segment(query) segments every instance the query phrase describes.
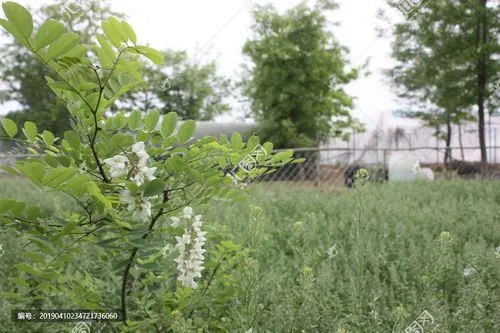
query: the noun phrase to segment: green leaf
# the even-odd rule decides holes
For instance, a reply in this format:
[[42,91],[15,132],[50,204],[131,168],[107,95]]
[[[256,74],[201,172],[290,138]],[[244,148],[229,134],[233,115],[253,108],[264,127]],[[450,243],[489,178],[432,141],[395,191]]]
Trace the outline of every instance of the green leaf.
[[109,244],[117,241],[121,239],[122,238],[116,237],[112,237],[107,239],[106,239],[97,243],[98,246],[106,248],[107,247],[116,247],[113,245],[114,246],[109,246]]
[[[246,148],[251,151],[252,150],[259,144],[260,140],[258,136],[257,135],[253,135],[248,139]],[[271,153],[266,151],[268,155],[269,153]]]
[[43,159],[46,164],[54,168],[56,168],[59,164],[58,160],[54,157],[49,155],[46,156],[45,155]]
[[19,278],[15,277],[11,277],[10,276],[9,281],[13,282],[16,286],[20,286],[26,288],[30,287],[29,286],[28,282],[24,279]]
[[50,60],[63,55],[69,51],[74,47],[77,46],[80,40],[80,36],[78,34],[71,32],[67,32],[62,35],[50,45],[46,55],[45,56],[46,60]]
[[126,32],[127,36],[132,43],[135,44],[136,44],[137,40],[136,34],[132,27],[127,23],[127,22],[123,21],[121,23],[122,27],[122,31],[123,30]]
[[12,174],[16,176],[19,176],[20,174],[16,169],[11,167],[7,165],[0,165],[0,169],[8,173]]
[[171,147],[176,143],[177,143],[177,138],[174,136],[172,136],[168,138],[163,140],[162,147],[162,148],[167,149]]
[[45,130],[44,130],[42,134],[44,142],[46,143],[46,145],[50,147],[54,143],[55,139],[54,134],[52,132]]
[[51,248],[51,246],[52,244],[42,239],[28,236],[28,240],[32,242],[33,243],[35,243],[42,252],[51,256],[54,256],[56,252]]
[[68,223],[62,228],[61,233],[62,235],[66,235],[68,234],[76,228],[78,221],[74,220]]
[[32,17],[30,13],[27,9],[20,5],[14,2],[6,2],[2,4],[3,10],[7,18],[12,25],[22,36],[25,40],[29,39],[33,31],[33,21]]
[[0,18],[0,25],[6,30],[22,44],[27,47],[28,47],[27,41],[25,39],[19,31],[8,21]]
[[81,142],[80,136],[75,132],[73,131],[66,131],[64,134],[65,139],[73,149],[78,150],[80,146]]
[[112,67],[113,64],[115,60],[115,54],[113,50],[111,45],[105,37],[101,35],[98,35],[97,38],[101,47],[102,48],[96,47],[95,49],[100,61],[103,66],[108,67]]
[[149,59],[156,65],[160,65],[164,64],[164,55],[160,52],[152,48],[145,46],[139,46],[135,49],[141,54],[142,54]]
[[34,252],[27,252],[24,254],[34,262],[40,264],[44,264],[44,260],[43,259],[38,253]]
[[64,81],[54,81],[48,83],[51,88],[55,88],[56,89],[69,91],[73,92],[74,90],[74,88],[68,83]]
[[41,273],[29,265],[24,263],[22,263],[14,265],[16,268],[22,271],[31,275],[37,276],[41,276]]
[[108,101],[108,105],[112,103],[127,92],[133,89],[144,81],[135,79],[132,74],[126,73],[119,73],[118,78],[119,82],[122,86],[119,91],[114,94],[112,98]]
[[24,127],[23,132],[26,137],[29,141],[35,141],[38,133],[36,124],[28,121],[24,123]]
[[154,270],[158,268],[158,263],[152,262],[150,263],[140,264],[138,265],[142,268],[140,269],[150,270]]
[[41,49],[58,39],[64,33],[65,29],[63,24],[53,19],[49,19],[40,27],[37,33],[35,38],[36,44],[36,49]]
[[274,155],[271,159],[271,163],[274,163],[283,161],[292,157],[293,153],[292,149],[284,152],[280,152]]
[[109,17],[108,22],[110,25],[111,29],[117,33],[120,37],[120,39],[123,43],[127,43],[128,39],[129,39],[127,30],[125,28],[119,20],[114,17]]
[[139,110],[135,110],[129,115],[128,120],[128,124],[130,129],[135,130],[139,129],[141,126],[141,120],[142,116],[140,111]]
[[7,118],[3,118],[5,119],[2,119],[2,125],[6,133],[12,138],[16,135],[18,130],[16,124],[11,120]]
[[178,119],[177,113],[173,112],[169,112],[168,114],[164,116],[161,127],[161,134],[165,139],[172,135],[177,125]]
[[233,149],[237,150],[241,149],[242,145],[242,137],[240,133],[236,132],[234,132],[231,137],[231,144],[233,148]]
[[120,226],[128,230],[132,230],[132,226],[127,222],[119,219],[114,221],[116,222],[115,223]]
[[160,115],[158,110],[153,110],[148,113],[145,118],[145,125],[147,129],[149,132],[154,131],[158,123]]
[[123,147],[130,146],[134,143],[134,138],[130,135],[125,134],[121,133],[117,133],[111,137],[111,145],[109,148],[112,150]]
[[33,162],[22,164],[15,165],[24,175],[28,177],[36,183],[40,183],[43,178],[45,175],[45,166],[41,163],[37,161]]
[[43,182],[45,184],[48,186],[52,187],[56,187],[61,184],[69,180],[77,173],[77,169],[60,167],[54,169],[44,177]]
[[121,129],[125,126],[127,122],[125,116],[120,112],[113,117],[113,123],[116,129],[120,130]]
[[185,143],[192,138],[196,128],[196,124],[194,120],[188,120],[184,122],[183,122],[179,129],[178,134],[178,140],[181,144]]
[[71,57],[80,59],[85,56],[85,55],[88,51],[88,49],[86,46],[79,44],[73,48],[69,51],[65,53],[66,58],[67,57]]
[[229,144],[229,142],[227,138],[227,135],[225,134],[220,134],[219,138],[219,142],[223,145]]
[[123,266],[124,267],[132,262],[130,259],[124,259],[126,260],[122,260],[112,265],[112,269],[115,270],[121,270]]
[[265,142],[263,145],[263,147],[266,151],[268,154],[269,156],[272,153],[273,149],[273,144],[270,142]]
[[165,189],[165,182],[159,179],[156,179],[152,181],[145,184],[143,194],[144,197],[150,197],[158,195],[162,193]]
[[103,21],[102,23],[102,27],[104,32],[106,36],[113,45],[114,46],[118,49],[121,47],[122,41],[119,31],[116,30],[116,27],[113,26],[108,19],[107,21]]

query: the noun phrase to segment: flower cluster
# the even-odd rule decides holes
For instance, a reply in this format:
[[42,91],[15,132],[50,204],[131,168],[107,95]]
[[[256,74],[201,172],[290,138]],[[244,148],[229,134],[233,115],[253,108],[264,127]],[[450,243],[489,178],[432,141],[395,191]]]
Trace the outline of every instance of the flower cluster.
[[193,279],[197,277],[201,277],[201,271],[204,269],[203,264],[204,258],[203,253],[207,251],[202,248],[206,241],[205,236],[206,232],[201,231],[202,223],[202,215],[193,216],[193,211],[191,207],[184,207],[184,214],[181,218],[177,217],[172,217],[172,226],[177,227],[180,225],[181,219],[186,220],[187,224],[184,230],[182,237],[176,237],[177,243],[175,247],[179,250],[179,257],[174,260],[178,265],[176,266],[180,273],[178,280],[181,281],[184,287],[191,287],[195,289],[197,288],[197,284]]
[[118,178],[132,171],[132,180],[139,186],[143,184],[145,180],[155,180],[154,173],[157,168],[147,168],[147,161],[150,157],[145,150],[144,142],[138,142],[131,147],[132,152],[136,155],[138,159],[136,163],[131,163],[128,157],[120,154],[102,161],[109,166],[112,179],[113,178]]
[[[149,156],[145,150],[144,142],[138,142],[132,146],[130,150],[134,153],[135,157],[132,161],[126,156],[120,154],[102,161],[109,167],[111,176],[113,178],[118,178],[130,174],[134,182],[140,187],[146,180],[150,181],[157,178],[153,175],[156,170],[156,167],[151,168],[147,167],[147,163]],[[146,221],[151,215],[151,204],[147,198],[135,198],[129,190],[123,190],[121,200],[128,205],[128,211],[130,212],[134,211],[133,216],[134,220],[139,220]]]
[[132,194],[129,190],[123,190],[121,200],[128,205],[128,211],[130,212],[134,211],[132,216],[135,220],[139,220],[146,221],[151,215],[151,203],[145,198],[141,198],[138,201]]

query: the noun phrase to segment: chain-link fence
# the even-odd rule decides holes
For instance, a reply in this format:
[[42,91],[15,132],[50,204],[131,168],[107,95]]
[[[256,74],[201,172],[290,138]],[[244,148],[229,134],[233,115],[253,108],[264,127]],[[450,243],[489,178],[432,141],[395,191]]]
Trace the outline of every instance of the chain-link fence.
[[[389,148],[385,149],[369,148],[358,149],[348,148],[304,148],[294,149],[294,158],[305,158],[305,162],[298,164],[292,164],[276,169],[274,173],[262,177],[256,182],[267,188],[278,187],[288,189],[320,188],[334,190],[347,186],[349,179],[360,166],[369,169],[376,180],[383,182],[388,180],[388,166],[391,155],[398,152],[410,152],[418,159],[421,168],[429,168],[433,171],[435,179],[457,177],[465,179],[472,179],[480,176],[481,169],[479,160],[467,161],[461,159],[464,151],[470,151],[468,155],[479,152],[479,147],[453,147],[446,149],[431,147],[422,147],[418,148]],[[18,160],[22,160],[34,155],[25,154],[19,155],[0,154],[0,165],[12,165]],[[500,180],[500,163],[488,162],[488,180]],[[489,152],[498,153],[500,147],[487,147],[488,158],[492,157]]]
[[[389,160],[393,153],[410,152],[418,159],[421,168],[428,168],[432,170],[435,179],[445,178],[450,179],[454,177],[466,179],[473,179],[480,176],[481,164],[479,160],[468,161],[460,159],[464,151],[471,153],[480,153],[479,147],[453,147],[446,149],[431,147],[422,147],[418,148],[392,148],[388,149],[366,148],[361,149],[343,148],[310,148],[294,149],[294,156],[306,158],[303,164],[288,165],[276,170],[275,172],[260,179],[260,183],[265,186],[277,186],[291,188],[313,188],[317,187],[335,190],[349,185],[349,179],[360,166],[370,170],[374,180],[381,182],[387,181]],[[488,166],[488,180],[500,180],[500,163],[490,162]],[[487,153],[500,151],[498,147],[487,147]],[[356,159],[351,158],[356,155]]]

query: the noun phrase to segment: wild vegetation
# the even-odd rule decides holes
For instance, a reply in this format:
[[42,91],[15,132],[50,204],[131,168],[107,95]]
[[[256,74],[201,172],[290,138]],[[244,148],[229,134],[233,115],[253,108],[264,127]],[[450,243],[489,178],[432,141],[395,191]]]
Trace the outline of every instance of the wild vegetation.
[[[163,332],[402,332],[425,310],[433,316],[434,324],[425,327],[431,332],[497,332],[500,328],[500,289],[498,283],[500,274],[500,235],[499,220],[500,193],[498,184],[456,180],[452,182],[368,185],[337,195],[315,191],[297,192],[284,191],[267,192],[258,187],[252,188],[247,201],[232,205],[221,202],[204,207],[200,212],[206,216],[207,244],[207,270],[203,275],[204,287],[197,290],[175,287],[175,266],[172,260],[174,254],[169,252],[159,262],[164,278],[155,281],[144,294],[145,302],[159,301],[154,310],[162,313],[157,324]],[[95,259],[106,254],[105,248],[80,245],[81,254],[65,268],[75,275],[64,282],[70,284],[72,279],[91,278],[107,290],[114,290],[113,281],[117,278],[113,269],[97,264]],[[15,264],[30,261],[21,254],[28,237],[20,233],[3,232],[0,239],[5,249],[0,274],[2,294],[10,294],[17,288]],[[68,323],[11,323],[5,316],[9,309],[33,307],[26,299],[9,300],[2,297],[4,332],[68,332],[73,325]],[[48,196],[25,182],[2,179],[2,194],[15,198],[39,198],[43,205],[55,209],[68,201]],[[44,308],[70,308],[74,305],[65,295],[55,292],[52,297],[41,300]],[[163,232],[156,240],[168,243],[173,236]],[[149,274],[134,276],[134,281],[153,279]],[[168,285],[167,290],[159,288],[162,283]],[[139,311],[137,317],[148,315]]]

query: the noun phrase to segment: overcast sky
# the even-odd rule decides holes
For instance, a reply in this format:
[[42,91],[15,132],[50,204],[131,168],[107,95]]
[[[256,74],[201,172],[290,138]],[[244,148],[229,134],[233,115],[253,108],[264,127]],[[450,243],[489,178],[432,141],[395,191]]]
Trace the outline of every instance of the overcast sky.
[[[281,13],[302,1],[296,0],[184,0],[177,1],[167,0],[112,0],[113,8],[117,11],[125,13],[128,17],[128,21],[136,31],[139,43],[148,43],[156,49],[185,49],[193,56],[197,45],[201,48],[213,45],[203,57],[207,60],[218,58],[220,72],[234,79],[238,79],[238,74],[241,70],[240,66],[245,60],[240,50],[250,34],[249,27],[251,18],[246,6],[248,2],[260,4],[273,4]],[[328,12],[328,20],[340,23],[339,27],[332,27],[333,33],[339,41],[350,49],[349,58],[353,66],[360,65],[370,57],[370,76],[361,78],[345,87],[346,91],[356,99],[355,115],[371,127],[378,123],[381,113],[387,113],[402,106],[393,93],[387,79],[381,72],[385,68],[391,67],[393,63],[390,57],[390,38],[377,38],[375,28],[389,26],[375,17],[378,9],[384,9],[389,16],[391,25],[404,20],[402,15],[387,5],[385,0],[339,0],[341,8],[333,13]],[[217,120],[228,121],[240,119],[242,105],[233,102],[234,112],[230,115],[221,116]],[[21,4],[36,9],[45,4],[54,2],[49,0],[15,0]],[[0,114],[4,114],[17,106],[11,105],[0,105]]]

